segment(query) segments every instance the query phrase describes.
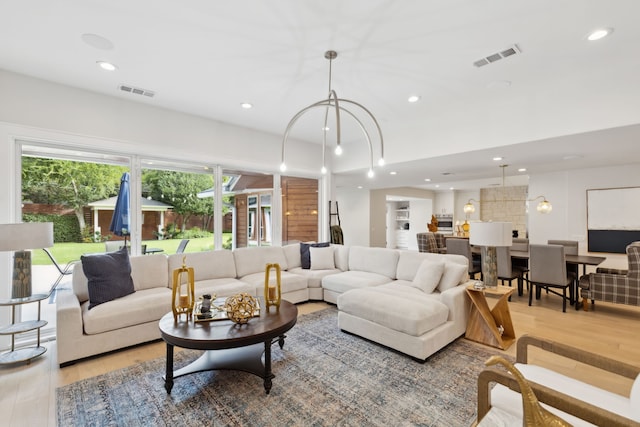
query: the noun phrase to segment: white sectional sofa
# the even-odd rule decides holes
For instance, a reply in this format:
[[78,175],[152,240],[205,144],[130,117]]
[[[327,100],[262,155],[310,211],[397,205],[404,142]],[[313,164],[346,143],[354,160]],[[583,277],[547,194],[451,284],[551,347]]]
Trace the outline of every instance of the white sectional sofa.
[[[244,292],[257,296],[263,295],[266,264],[279,263],[282,271],[282,298],[294,303],[310,300],[324,300],[338,305],[340,327],[344,330],[370,339],[422,360],[463,334],[469,305],[464,296],[464,286],[457,286],[441,292],[437,287],[427,294],[413,283],[425,258],[443,265],[468,265],[465,257],[377,248],[331,246],[328,250],[333,260],[323,262],[315,269],[313,251],[311,268],[303,269],[299,243],[282,247],[259,247],[169,255],[146,255],[129,258],[134,292],[90,308],[88,281],[81,262],[74,267],[72,291],[59,291],[57,299],[57,341],[58,363],[63,366],[79,359],[142,343],[159,339],[158,320],[171,309],[172,270],[182,267],[184,256],[187,266],[194,268],[196,297],[209,293],[222,297]],[[463,285],[469,278],[465,272],[454,285]],[[275,271],[270,273],[270,281],[276,281]]]

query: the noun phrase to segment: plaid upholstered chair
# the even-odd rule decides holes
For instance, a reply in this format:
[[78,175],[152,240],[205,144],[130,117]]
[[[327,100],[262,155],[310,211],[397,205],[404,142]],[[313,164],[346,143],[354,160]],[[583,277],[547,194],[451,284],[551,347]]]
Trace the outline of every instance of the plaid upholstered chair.
[[589,299],[594,304],[596,300],[607,302],[637,306],[640,305],[640,242],[633,242],[627,246],[626,251],[628,259],[628,270],[621,270],[606,268],[598,268],[595,273],[586,274],[581,277],[579,283],[583,300],[584,311],[588,311]]

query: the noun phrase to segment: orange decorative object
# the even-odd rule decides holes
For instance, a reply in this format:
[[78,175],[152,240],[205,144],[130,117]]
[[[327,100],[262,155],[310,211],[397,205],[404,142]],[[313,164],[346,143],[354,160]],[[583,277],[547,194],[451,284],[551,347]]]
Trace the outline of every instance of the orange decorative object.
[[429,224],[427,224],[428,231],[433,232],[437,232],[438,228],[438,221],[434,214],[433,216],[432,214],[431,221]]
[[[266,264],[265,273],[264,297],[266,310],[269,310],[269,306],[275,306],[278,310],[280,306],[281,296],[281,270],[279,264],[274,263],[272,264]],[[271,269],[274,269],[276,272],[276,286],[271,285],[269,277]]]
[[186,256],[184,256],[182,267],[173,271],[172,294],[172,310],[174,318],[176,322],[181,314],[186,314],[187,320],[191,319],[195,302],[194,279],[194,268],[186,266]]

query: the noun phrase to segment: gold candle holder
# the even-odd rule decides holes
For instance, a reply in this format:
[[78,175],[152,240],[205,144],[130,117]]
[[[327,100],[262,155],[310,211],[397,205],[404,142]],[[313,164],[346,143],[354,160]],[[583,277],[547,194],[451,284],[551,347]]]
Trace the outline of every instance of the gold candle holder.
[[[264,297],[266,309],[268,311],[270,306],[274,306],[279,310],[281,299],[281,271],[280,267],[278,263],[271,264],[266,264],[265,273]],[[271,269],[274,269],[276,273],[276,286],[271,286],[269,277]]]
[[[187,320],[191,319],[195,301],[194,268],[186,266],[186,256],[184,256],[182,267],[173,271],[172,294],[172,310],[175,322],[182,314],[186,314]],[[186,287],[186,293],[183,293],[183,281],[186,275],[186,283],[184,283]]]

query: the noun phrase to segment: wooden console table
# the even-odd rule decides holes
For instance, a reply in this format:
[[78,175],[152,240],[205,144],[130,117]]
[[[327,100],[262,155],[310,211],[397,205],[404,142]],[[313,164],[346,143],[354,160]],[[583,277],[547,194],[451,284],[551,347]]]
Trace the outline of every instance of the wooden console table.
[[[475,289],[472,284],[465,289],[471,300],[472,304],[466,329],[465,338],[474,341],[504,350],[511,346],[516,339],[508,305],[508,298],[515,290],[515,288],[500,286],[492,288]],[[487,295],[499,298],[492,310],[490,309],[485,295]]]

